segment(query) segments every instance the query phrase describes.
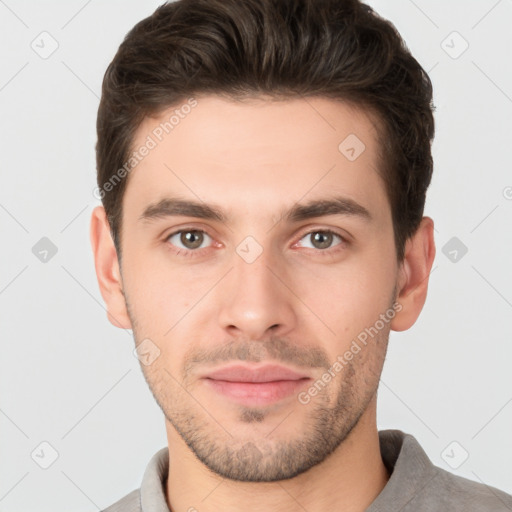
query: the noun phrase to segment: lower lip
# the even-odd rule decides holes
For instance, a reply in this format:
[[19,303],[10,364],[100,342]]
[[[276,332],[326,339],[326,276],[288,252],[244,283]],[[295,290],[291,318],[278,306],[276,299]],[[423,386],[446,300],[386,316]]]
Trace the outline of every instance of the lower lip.
[[298,392],[310,378],[306,378],[295,380],[287,380],[257,383],[247,382],[236,382],[208,379],[204,379],[213,390],[239,403],[247,405],[265,405],[273,403],[283,399]]

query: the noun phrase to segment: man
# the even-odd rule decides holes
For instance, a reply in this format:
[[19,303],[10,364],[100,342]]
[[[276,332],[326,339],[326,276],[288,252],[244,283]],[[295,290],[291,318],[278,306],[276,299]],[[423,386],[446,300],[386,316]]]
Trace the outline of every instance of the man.
[[512,510],[512,497],[497,489],[456,476],[433,465],[414,437],[399,430],[376,430],[377,390],[391,330],[403,331],[413,326],[423,307],[435,251],[432,219],[422,216],[432,173],[431,144],[434,132],[432,89],[428,76],[406,48],[393,26],[356,0],[183,0],[163,5],[129,32],[106,72],[98,115],[98,194],[104,206],[95,208],[91,221],[91,238],[98,281],[112,324],[133,332],[144,376],[166,419],[168,446],[154,455],[145,472],[141,485],[106,511],[229,511],[242,510],[375,512],[379,511]]

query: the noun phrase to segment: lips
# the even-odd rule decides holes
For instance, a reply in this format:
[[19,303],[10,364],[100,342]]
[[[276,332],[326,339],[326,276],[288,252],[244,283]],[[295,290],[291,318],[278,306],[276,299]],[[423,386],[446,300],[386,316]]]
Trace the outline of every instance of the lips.
[[295,371],[285,367],[277,365],[267,365],[257,368],[252,368],[240,365],[234,365],[214,371],[206,375],[206,378],[231,382],[237,382],[258,383],[280,381],[291,381],[309,378],[306,374],[301,374]]
[[311,378],[294,370],[278,365],[267,365],[260,367],[251,367],[243,365],[233,365],[210,372],[203,377],[205,384],[218,395],[230,401],[249,406],[256,406],[269,405],[289,397],[300,390]]

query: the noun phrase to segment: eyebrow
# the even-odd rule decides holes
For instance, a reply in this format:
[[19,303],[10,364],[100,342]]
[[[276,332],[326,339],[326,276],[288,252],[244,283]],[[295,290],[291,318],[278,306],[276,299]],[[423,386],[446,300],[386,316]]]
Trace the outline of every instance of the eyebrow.
[[[281,219],[288,223],[292,223],[329,215],[342,215],[358,217],[367,222],[371,222],[373,218],[368,209],[350,198],[344,197],[335,197],[327,199],[313,200],[304,204],[297,204],[281,214]],[[218,221],[222,223],[228,223],[229,217],[222,209],[216,206],[190,200],[185,200],[177,198],[166,198],[147,206],[139,217],[139,221],[149,222],[156,219],[174,216],[185,216]]]

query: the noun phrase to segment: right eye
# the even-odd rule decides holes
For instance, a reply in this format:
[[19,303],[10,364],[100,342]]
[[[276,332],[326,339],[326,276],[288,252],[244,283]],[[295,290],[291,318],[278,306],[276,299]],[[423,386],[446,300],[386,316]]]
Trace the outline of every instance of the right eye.
[[189,255],[193,252],[199,252],[196,250],[204,248],[202,246],[205,241],[205,237],[212,239],[205,231],[194,228],[183,228],[172,233],[166,237],[165,241],[178,248],[178,254],[185,252]]

